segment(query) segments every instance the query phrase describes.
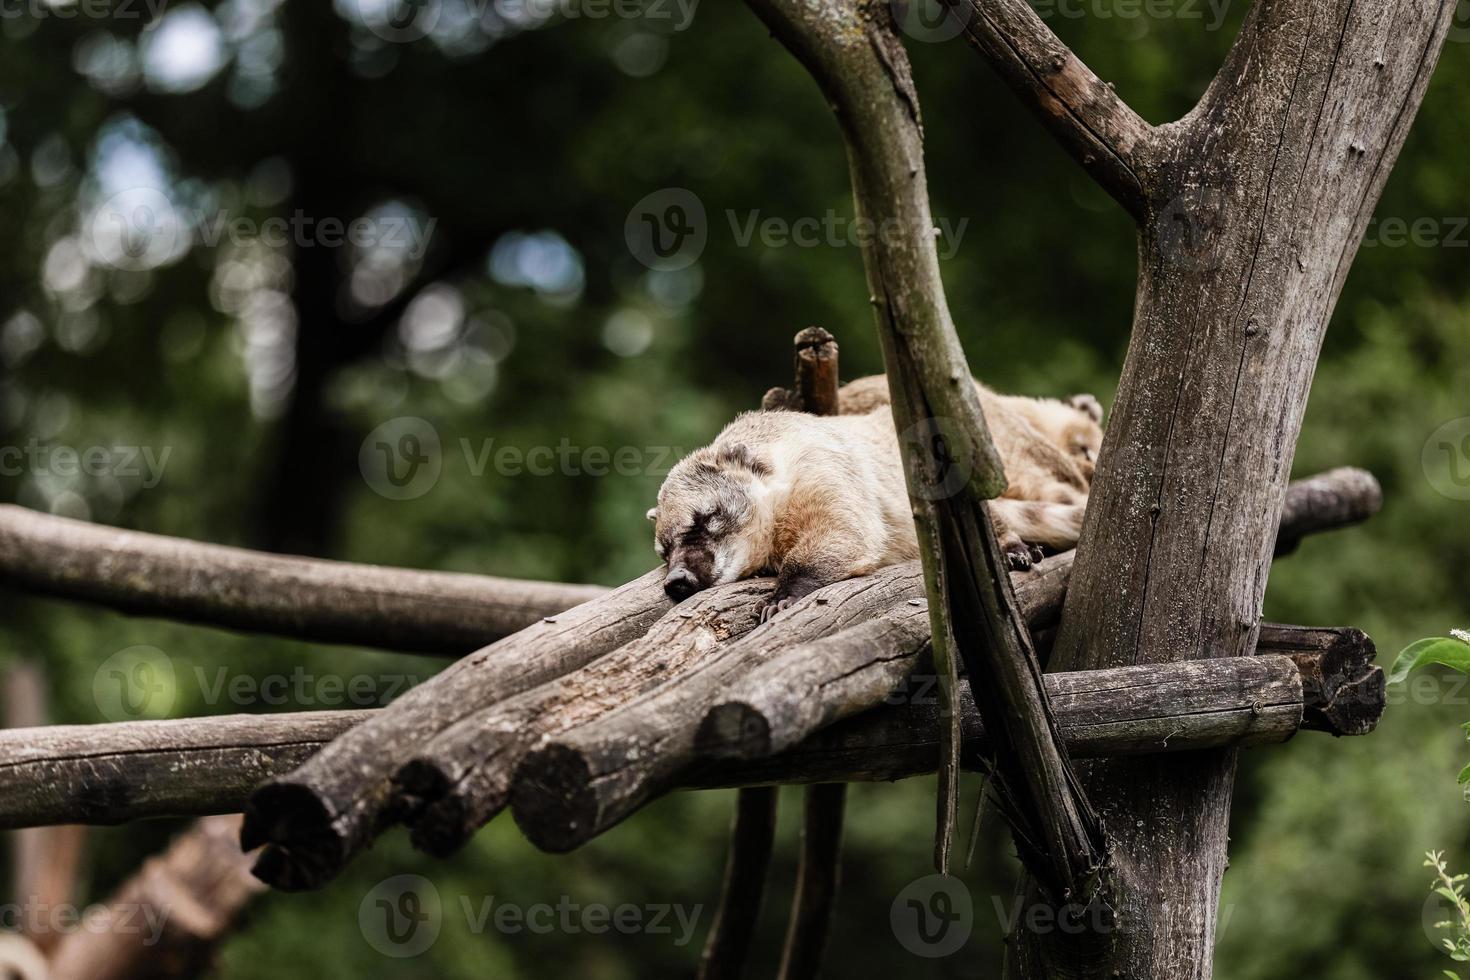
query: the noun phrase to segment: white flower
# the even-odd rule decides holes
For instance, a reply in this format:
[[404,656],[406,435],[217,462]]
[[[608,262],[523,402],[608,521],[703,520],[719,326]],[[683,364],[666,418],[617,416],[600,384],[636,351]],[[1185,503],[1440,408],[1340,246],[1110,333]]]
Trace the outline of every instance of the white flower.
[[1458,629],[1451,629],[1450,633],[1452,637],[1466,644],[1470,644],[1470,631]]

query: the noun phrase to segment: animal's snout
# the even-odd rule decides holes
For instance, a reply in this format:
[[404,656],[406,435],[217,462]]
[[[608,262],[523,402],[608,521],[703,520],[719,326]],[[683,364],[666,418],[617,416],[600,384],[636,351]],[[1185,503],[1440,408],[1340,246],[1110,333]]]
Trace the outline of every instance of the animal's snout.
[[686,599],[700,589],[698,581],[692,572],[686,568],[679,566],[670,569],[663,583],[663,587],[667,595],[676,602]]

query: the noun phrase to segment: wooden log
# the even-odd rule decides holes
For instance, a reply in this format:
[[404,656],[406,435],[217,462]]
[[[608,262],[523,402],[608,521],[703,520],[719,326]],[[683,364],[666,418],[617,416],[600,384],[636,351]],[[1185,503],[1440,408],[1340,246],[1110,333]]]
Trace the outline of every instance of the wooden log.
[[1274,552],[1277,557],[1295,550],[1304,536],[1323,530],[1359,523],[1378,512],[1382,505],[1382,492],[1377,480],[1367,471],[1351,467],[1342,467],[1293,482],[1289,485],[1280,521]]
[[50,596],[87,601],[132,614],[148,615],[238,630],[266,632],[300,639],[426,653],[461,655],[606,592],[601,586],[537,582],[457,573],[410,570],[271,554],[101,526],[0,504],[0,584]]
[[696,668],[726,643],[748,634],[759,625],[753,609],[770,592],[771,580],[759,578],[706,590],[681,603],[641,637],[577,670],[464,717],[421,745],[393,778],[400,818],[411,825],[413,843],[429,853],[445,857],[462,845],[471,833],[503,809],[508,797],[511,778],[523,755],[539,741],[600,717],[651,689]]
[[[934,684],[933,674],[915,674],[923,660],[928,636],[919,628],[882,630],[874,623],[788,650],[728,684],[711,705],[700,724],[690,762],[705,758],[756,758],[782,752],[829,725],[862,712],[887,699],[901,698]],[[1288,656],[1297,664],[1304,690],[1305,713],[1301,727],[1342,735],[1364,735],[1374,728],[1386,702],[1382,669],[1372,663],[1376,652],[1371,640],[1359,630],[1262,624],[1256,654],[1264,656]]]
[[[696,735],[707,708],[728,683],[799,645],[815,658],[829,645],[860,644],[864,647],[917,649],[927,643],[929,623],[922,568],[915,561],[883,569],[868,578],[833,584],[815,593],[781,616],[778,629],[763,629],[728,647],[676,682],[652,690],[617,711],[558,737],[555,742],[602,760],[637,759],[639,764],[596,771],[597,791],[608,807],[600,816],[614,824],[671,782],[694,756]],[[1038,601],[1049,603],[1056,577],[1044,574],[1017,587],[1017,597],[1024,611]],[[534,767],[524,765],[514,778],[537,778]],[[458,834],[461,843],[477,826],[464,825]],[[883,692],[862,707],[872,707]],[[462,792],[474,793],[466,784]]]
[[[245,806],[257,780],[289,773],[307,756],[354,728],[363,732],[391,708],[356,711],[290,713],[21,729],[0,732],[0,829],[67,823],[116,823],[139,818],[236,812]],[[1297,730],[1306,707],[1301,668],[1291,657],[1273,655],[1048,675],[1049,692],[1057,701],[1069,753],[1081,757],[1145,754],[1284,740]],[[937,759],[937,711],[932,686],[918,685],[890,703],[825,728],[784,752],[757,758],[715,759],[675,774],[670,787],[698,788],[888,780],[934,772]],[[975,743],[967,765],[977,769],[983,757],[984,733],[968,701],[963,716],[966,741]],[[1295,682],[1284,683],[1279,667],[1290,663]],[[1252,664],[1266,664],[1265,674],[1252,672]],[[1280,700],[1283,682],[1292,698]],[[537,765],[530,757],[521,768]]]
[[[723,759],[681,769],[663,780],[648,780],[644,768],[667,768],[661,756],[630,759],[619,741],[556,740],[527,755],[517,776],[510,807],[519,827],[534,844],[550,852],[567,852],[615,825],[660,791],[679,787],[706,788],[773,783],[893,780],[936,770],[940,714],[932,688],[903,703],[865,712],[821,731],[783,753],[752,759]],[[1292,658],[1274,655],[1046,675],[1047,692],[1069,755],[1076,757],[1157,754],[1285,741],[1299,728],[1305,707],[1300,671]],[[960,700],[964,767],[983,772],[989,739],[967,693]],[[659,741],[656,731],[624,735],[644,746]],[[633,784],[642,788],[635,797],[624,790]]]
[[[792,644],[817,639],[830,631],[863,622],[885,609],[923,594],[921,571],[914,562],[883,569],[869,577],[837,583],[818,591],[770,622],[756,625],[750,615],[757,597],[771,586],[768,579],[717,587],[679,605],[669,618],[674,624],[661,641],[618,652],[616,663],[606,671],[600,662],[593,678],[570,677],[527,695],[522,701],[489,707],[423,747],[399,774],[398,782],[414,844],[435,855],[452,853],[508,803],[511,784],[523,755],[540,739],[591,726],[599,719],[627,711],[632,704],[656,713],[667,707],[665,734],[682,743],[698,721],[693,691],[718,690],[719,678],[744,670]],[[749,631],[720,626],[729,642],[716,642],[709,630],[684,630],[680,618],[702,608],[718,609],[718,623],[744,615]],[[630,753],[660,755],[670,747],[657,742],[627,746]],[[644,681],[636,686],[621,682],[617,675],[630,670]],[[659,668],[656,677],[636,665],[645,661]],[[726,604],[726,594],[738,600]]]
[[642,635],[672,606],[662,587],[663,572],[660,568],[564,613],[550,617],[458,661],[311,758],[298,771],[271,781],[253,793],[241,835],[246,848],[266,845],[254,872],[270,885],[287,890],[317,887],[332,877],[392,819],[391,777],[427,740],[473,712],[571,672]]
[[7,829],[64,823],[111,824],[148,817],[202,815],[238,811],[249,793],[265,780],[296,768],[336,737],[376,713],[372,710],[223,716],[170,720],[0,730],[0,828]]
[[93,927],[71,931],[56,949],[48,980],[187,980],[207,974],[219,944],[231,932],[243,908],[266,887],[249,874],[250,856],[241,852],[237,844],[240,819],[237,815],[205,817],[173,841],[164,853],[150,860],[104,904],[106,919],[96,918]]
[[699,980],[738,980],[743,974],[759,917],[776,830],[778,791],[773,785],[741,789],[731,827],[730,841],[719,904],[701,955],[698,973]]
[[777,980],[813,980],[818,976],[834,910],[840,877],[840,860],[846,784],[821,783],[807,787],[797,883]]

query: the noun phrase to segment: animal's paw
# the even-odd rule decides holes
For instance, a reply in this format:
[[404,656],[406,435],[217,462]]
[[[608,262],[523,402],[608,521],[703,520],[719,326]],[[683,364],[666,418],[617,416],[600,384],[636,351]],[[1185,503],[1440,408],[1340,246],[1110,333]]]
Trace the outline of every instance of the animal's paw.
[[766,622],[798,601],[796,597],[786,597],[778,598],[774,595],[758,604],[756,608],[756,614],[760,622]]
[[1044,556],[1042,548],[1018,541],[1004,545],[1003,552],[1010,570],[1015,571],[1022,571],[1029,570],[1036,563],[1042,560]]
[[1019,542],[1004,546],[1003,553],[1011,571],[1024,571],[1030,569],[1033,563],[1029,547],[1023,543]]

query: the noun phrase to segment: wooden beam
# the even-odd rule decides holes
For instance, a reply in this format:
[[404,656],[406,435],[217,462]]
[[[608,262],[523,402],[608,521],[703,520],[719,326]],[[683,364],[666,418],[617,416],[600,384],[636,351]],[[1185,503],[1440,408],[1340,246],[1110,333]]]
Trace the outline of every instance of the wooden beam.
[[[390,708],[49,727],[0,731],[0,829],[67,823],[115,823],[148,817],[227,813],[242,809],[259,779],[286,774],[344,733],[365,731]],[[1314,669],[1274,652],[1253,658],[1201,661],[1046,676],[1070,753],[1081,757],[1150,754],[1285,740],[1302,727]],[[931,689],[917,684],[906,698],[837,723],[772,756],[721,759],[680,772],[661,788],[704,788],[775,784],[888,780],[935,772],[939,718]],[[981,767],[987,737],[968,699],[961,706],[968,767]],[[568,832],[561,823],[535,832],[535,837],[569,847],[592,835]],[[521,768],[536,771],[543,763],[529,756]],[[558,813],[563,805],[548,798],[543,808]],[[528,828],[540,827],[538,819],[517,817]]]
[[421,571],[278,555],[90,524],[9,505],[0,505],[0,585],[55,597],[85,601],[121,611],[238,630],[270,633],[299,639],[423,653],[462,655],[606,592],[601,586],[537,582],[448,572]]

